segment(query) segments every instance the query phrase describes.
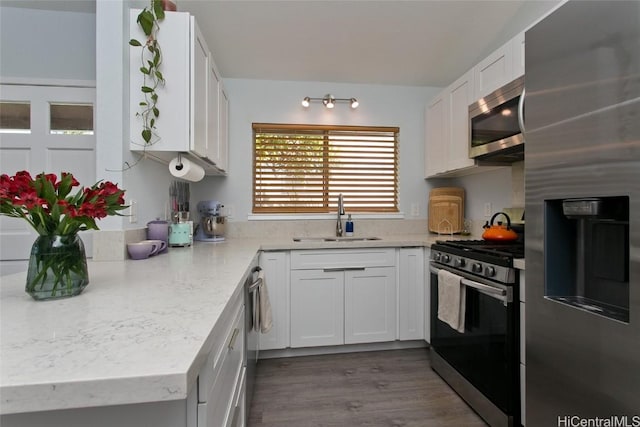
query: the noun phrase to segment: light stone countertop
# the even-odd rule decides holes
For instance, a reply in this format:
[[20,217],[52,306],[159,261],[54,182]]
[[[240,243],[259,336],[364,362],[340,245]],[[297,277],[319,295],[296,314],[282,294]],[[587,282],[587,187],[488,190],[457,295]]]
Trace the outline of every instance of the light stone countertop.
[[382,240],[350,242],[293,242],[290,237],[270,239],[231,239],[218,243],[196,242],[191,248],[171,248],[168,253],[138,261],[89,262],[90,285],[77,297],[36,303],[24,291],[26,272],[0,278],[0,414],[184,399],[195,384],[198,373],[213,344],[212,331],[229,301],[242,290],[243,276],[262,250],[273,250],[429,246],[437,240],[445,240],[452,236],[412,235],[383,236]]
[[170,249],[168,253],[140,261],[89,262],[90,283],[82,294],[72,298],[36,302],[24,290],[26,273],[3,276],[0,289],[0,414],[181,399],[186,398],[212,345],[210,337],[217,321],[229,301],[236,292],[242,292],[241,283],[245,272],[256,259],[261,242],[253,240],[230,241],[222,243],[197,243],[192,247]]

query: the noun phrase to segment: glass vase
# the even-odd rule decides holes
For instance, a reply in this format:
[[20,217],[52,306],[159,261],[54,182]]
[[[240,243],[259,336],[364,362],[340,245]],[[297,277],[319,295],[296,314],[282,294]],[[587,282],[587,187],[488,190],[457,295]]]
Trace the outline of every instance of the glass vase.
[[89,283],[86,256],[83,242],[77,234],[70,235],[51,235],[39,236],[34,243],[31,250],[25,291],[36,300],[45,300],[69,297],[80,294]]

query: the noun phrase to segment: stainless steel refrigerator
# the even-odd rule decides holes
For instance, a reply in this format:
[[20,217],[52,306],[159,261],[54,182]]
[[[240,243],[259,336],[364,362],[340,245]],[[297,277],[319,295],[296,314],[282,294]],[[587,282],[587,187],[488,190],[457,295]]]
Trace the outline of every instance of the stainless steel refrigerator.
[[[591,425],[640,425],[640,1],[569,1],[526,32],[525,117],[526,263],[526,426]],[[610,420],[608,424],[578,424],[596,418]]]

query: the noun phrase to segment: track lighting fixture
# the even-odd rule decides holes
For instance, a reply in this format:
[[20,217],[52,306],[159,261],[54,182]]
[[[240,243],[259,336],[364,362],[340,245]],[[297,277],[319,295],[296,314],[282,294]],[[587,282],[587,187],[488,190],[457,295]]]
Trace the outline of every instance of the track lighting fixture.
[[353,110],[358,107],[359,103],[356,98],[336,98],[330,94],[326,94],[324,97],[320,98],[304,97],[302,101],[302,107],[308,108],[313,100],[314,101],[322,102],[325,107],[329,109],[333,109],[336,102],[348,102]]

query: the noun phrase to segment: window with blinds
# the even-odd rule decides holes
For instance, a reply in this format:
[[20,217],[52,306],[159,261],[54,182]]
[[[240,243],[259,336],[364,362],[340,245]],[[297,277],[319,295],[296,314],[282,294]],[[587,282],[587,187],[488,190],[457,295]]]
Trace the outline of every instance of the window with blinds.
[[345,208],[350,212],[398,212],[398,127],[388,127],[261,124],[253,124],[254,150],[253,213],[324,213],[336,211],[338,194],[343,193]]

